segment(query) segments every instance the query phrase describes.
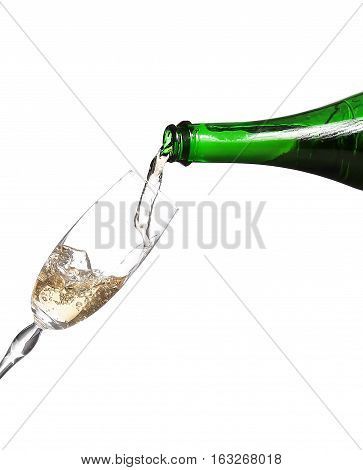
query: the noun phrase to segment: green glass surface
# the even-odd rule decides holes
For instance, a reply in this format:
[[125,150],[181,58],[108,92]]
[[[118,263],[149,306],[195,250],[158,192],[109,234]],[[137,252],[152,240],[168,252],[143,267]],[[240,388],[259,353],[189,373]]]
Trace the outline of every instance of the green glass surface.
[[320,108],[290,116],[259,121],[236,123],[192,124],[185,121],[176,126],[169,125],[164,132],[164,150],[170,153],[170,161],[178,161],[185,165],[195,162],[214,163],[243,163],[269,165],[302,171],[322,176],[363,190],[363,93]]

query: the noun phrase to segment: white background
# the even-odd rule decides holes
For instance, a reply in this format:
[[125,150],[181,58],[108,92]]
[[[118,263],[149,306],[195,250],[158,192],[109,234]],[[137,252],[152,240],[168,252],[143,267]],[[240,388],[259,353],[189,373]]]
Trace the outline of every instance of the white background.
[[[210,468],[213,453],[282,453],[281,469],[362,468],[362,452],[313,392],[311,386],[359,445],[363,446],[363,379],[362,370],[363,296],[362,283],[363,195],[359,191],[316,176],[274,168],[236,165],[209,198],[208,192],[228,165],[195,165],[185,168],[176,164],[166,168],[164,191],[175,200],[211,200],[220,205],[226,200],[267,202],[259,226],[267,248],[201,250],[196,244],[196,214],[192,211],[189,220],[189,250],[181,248],[182,222],[178,215],[173,224],[175,247],[159,251],[160,258],[93,341],[0,454],[0,469],[47,469],[82,468],[80,456],[126,454],[198,456],[200,468]],[[238,121],[266,118],[274,111],[359,5],[357,2],[330,3],[328,12],[324,2],[202,2],[34,1],[6,1],[9,10],[135,166],[145,174],[166,125],[187,119],[193,122]],[[1,313],[0,346],[3,353],[17,332],[31,322],[30,295],[38,270],[54,245],[85,208],[130,167],[124,159],[0,5],[0,205]],[[33,352],[0,382],[0,444],[3,448],[111,312],[110,305],[80,325],[63,332],[46,332]],[[363,9],[352,20],[277,112],[283,116],[316,107],[362,91],[362,39]],[[207,255],[308,382],[307,384],[208,264]],[[128,292],[157,255],[157,248],[118,296],[118,301]]]

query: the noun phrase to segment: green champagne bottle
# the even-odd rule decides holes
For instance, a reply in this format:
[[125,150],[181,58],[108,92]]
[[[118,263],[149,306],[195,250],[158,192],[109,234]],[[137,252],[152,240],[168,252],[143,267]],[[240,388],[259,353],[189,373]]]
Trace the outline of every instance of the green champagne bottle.
[[297,170],[325,177],[359,189],[363,189],[363,93],[361,93],[321,108],[290,116],[259,121],[236,123],[193,124],[185,120],[177,125],[169,125],[164,132],[163,152],[168,153],[170,162],[177,161],[186,166],[193,162],[218,163],[244,163],[275,166]]

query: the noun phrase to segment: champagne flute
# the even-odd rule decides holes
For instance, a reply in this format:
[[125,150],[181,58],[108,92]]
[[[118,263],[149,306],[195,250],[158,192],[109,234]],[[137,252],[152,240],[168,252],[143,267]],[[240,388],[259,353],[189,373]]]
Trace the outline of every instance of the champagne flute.
[[[176,212],[175,206],[160,192],[160,184],[153,185],[147,182],[142,192],[144,182],[134,171],[129,171],[105,192],[78,220],[55,247],[44,264],[36,280],[31,299],[31,306],[34,322],[21,331],[14,339],[0,364],[0,378],[35,347],[43,330],[61,330],[72,326],[84,320],[102,308],[123,286],[148,255],[166,229]],[[142,194],[142,200],[135,201],[134,196]],[[158,197],[158,208],[156,211],[155,202]]]

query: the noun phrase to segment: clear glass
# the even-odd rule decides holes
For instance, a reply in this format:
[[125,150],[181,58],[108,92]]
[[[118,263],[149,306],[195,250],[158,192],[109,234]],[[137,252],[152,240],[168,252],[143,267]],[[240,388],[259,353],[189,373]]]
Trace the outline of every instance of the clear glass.
[[[36,280],[31,299],[31,306],[34,316],[34,323],[25,328],[14,340],[0,365],[0,378],[17,362],[33,349],[39,338],[41,332],[46,329],[61,330],[79,323],[103,307],[123,286],[148,255],[166,229],[176,212],[175,206],[159,189],[160,185],[147,185],[148,200],[142,203],[150,205],[140,212],[142,216],[135,225],[135,217],[145,181],[131,170],[121,178],[82,215],[55,247],[44,264]],[[140,229],[140,225],[144,226],[144,231]]]

